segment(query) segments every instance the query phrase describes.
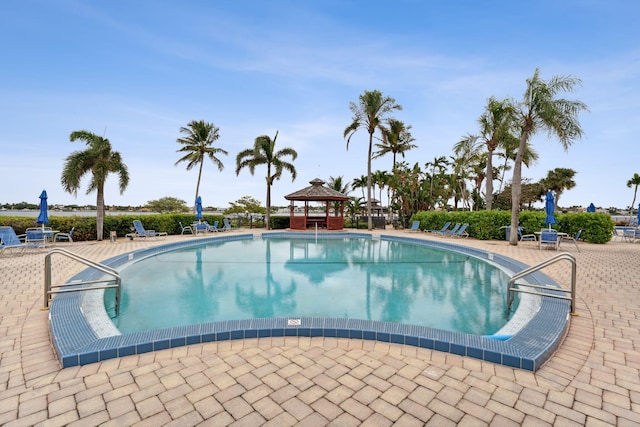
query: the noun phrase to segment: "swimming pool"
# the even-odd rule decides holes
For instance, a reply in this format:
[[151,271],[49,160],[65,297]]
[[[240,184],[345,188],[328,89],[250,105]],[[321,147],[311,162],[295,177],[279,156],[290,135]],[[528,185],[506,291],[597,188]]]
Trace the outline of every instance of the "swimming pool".
[[[535,371],[546,361],[559,345],[567,330],[569,309],[568,301],[542,298],[536,312],[528,316],[528,321],[505,341],[476,335],[411,324],[340,317],[282,317],[236,320],[227,320],[116,335],[101,335],[86,317],[86,296],[95,292],[84,292],[57,295],[51,306],[50,323],[54,347],[64,367],[87,364],[112,358],[198,343],[223,340],[286,336],[317,336],[374,340],[415,346],[477,358],[513,367]],[[514,260],[492,253],[445,242],[436,242],[408,237],[347,233],[354,237],[428,246],[485,260],[511,271],[519,271],[527,266]],[[107,260],[103,263],[118,269],[128,263],[157,254],[191,246],[195,241],[186,240],[125,254]],[[253,239],[255,235],[231,233],[197,241],[229,241]],[[528,282],[534,284],[555,284],[552,279],[539,272],[529,276]],[[309,237],[309,233],[259,233],[255,238],[270,237]],[[97,272],[86,270],[70,280],[88,280],[99,276]],[[344,233],[323,233],[324,237],[331,238],[337,235],[344,238]]]
[[[506,324],[506,283],[511,276],[496,266],[469,255],[411,243],[377,239],[362,239],[343,234],[329,238],[269,236],[231,241],[216,241],[192,247],[156,254],[130,264],[120,271],[123,283],[121,308],[118,316],[112,319],[119,332],[128,333],[216,321],[284,317],[330,317],[392,322],[423,326],[478,335],[493,335]],[[105,302],[113,304],[113,297],[107,293]],[[155,310],[140,310],[150,306]]]

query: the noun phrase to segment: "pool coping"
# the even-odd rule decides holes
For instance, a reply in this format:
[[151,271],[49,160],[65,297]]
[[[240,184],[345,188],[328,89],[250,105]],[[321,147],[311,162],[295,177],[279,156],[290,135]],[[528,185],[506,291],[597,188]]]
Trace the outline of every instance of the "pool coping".
[[[115,358],[206,342],[269,337],[328,337],[362,339],[408,345],[470,357],[528,371],[536,371],[552,356],[568,332],[570,305],[568,301],[552,298],[542,298],[539,309],[525,326],[512,336],[494,338],[413,325],[345,318],[306,317],[251,319],[214,322],[99,338],[91,327],[82,310],[83,291],[56,295],[51,304],[49,316],[51,339],[57,355],[63,367],[78,366]],[[322,238],[342,238],[346,236],[411,243],[459,252],[494,263],[516,272],[528,267],[523,263],[498,254],[451,243],[400,236],[351,232],[322,233]],[[282,237],[311,239],[314,234],[283,231],[248,234],[221,234],[208,238],[170,243],[123,254],[101,262],[113,268],[155,254],[184,247],[204,244],[210,241],[225,241]],[[527,283],[561,288],[554,280],[539,271],[527,276]],[[67,283],[98,278],[103,274],[96,270],[87,269],[69,279]]]

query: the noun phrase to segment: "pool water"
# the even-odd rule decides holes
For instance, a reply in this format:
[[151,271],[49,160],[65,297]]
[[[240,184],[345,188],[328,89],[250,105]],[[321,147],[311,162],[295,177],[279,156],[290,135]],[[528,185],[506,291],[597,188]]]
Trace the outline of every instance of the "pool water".
[[284,317],[331,317],[385,321],[424,326],[479,335],[492,335],[506,323],[505,312],[507,273],[493,265],[465,254],[404,242],[345,237],[330,239],[268,237],[245,240],[217,242],[157,254],[127,265],[121,272],[123,286],[120,316],[111,320],[122,333],[136,332],[225,320]]

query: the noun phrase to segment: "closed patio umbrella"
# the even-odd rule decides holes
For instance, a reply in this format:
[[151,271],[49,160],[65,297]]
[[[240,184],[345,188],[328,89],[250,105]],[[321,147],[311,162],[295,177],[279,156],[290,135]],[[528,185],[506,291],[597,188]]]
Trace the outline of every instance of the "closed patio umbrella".
[[200,222],[202,219],[202,200],[200,196],[198,196],[195,203],[196,211],[196,217]]
[[594,204],[592,202],[588,207],[586,211],[592,213],[596,212],[596,208]]
[[640,203],[638,206],[638,212],[637,217],[638,221],[638,225],[640,225]]
[[555,205],[554,201],[555,199],[552,192],[549,189],[546,196],[545,205],[546,219],[545,217],[544,224],[549,226],[549,229],[551,229],[551,225],[556,224],[556,220],[554,216],[554,211]]
[[39,215],[36,222],[42,225],[44,231],[44,225],[49,223],[48,216],[48,206],[47,199],[48,199],[46,191],[44,189],[39,197],[40,199],[40,207],[39,205],[40,210]]

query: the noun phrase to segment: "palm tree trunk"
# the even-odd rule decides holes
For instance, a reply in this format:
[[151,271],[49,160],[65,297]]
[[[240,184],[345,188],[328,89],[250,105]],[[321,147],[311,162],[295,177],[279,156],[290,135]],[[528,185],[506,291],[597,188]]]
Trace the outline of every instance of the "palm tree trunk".
[[202,170],[204,161],[201,158],[199,169],[199,171],[197,183],[195,198],[194,197],[193,213],[195,214],[196,209],[195,205],[195,201],[196,201],[199,195],[199,186],[200,186]]
[[492,162],[493,150],[488,151],[486,173],[486,179],[487,179],[485,187],[485,192],[486,192],[485,196],[486,210],[492,210],[493,186],[493,169]]
[[[271,229],[270,217],[271,201],[270,189],[272,181],[271,172],[271,165],[269,162],[267,165],[267,184],[266,207],[266,226],[267,230]],[[277,133],[276,136],[277,138]]]
[[372,146],[373,133],[370,133],[370,136],[368,152],[368,162],[367,185],[367,204],[368,226],[368,230],[371,231],[373,227],[372,226],[372,220],[371,197],[371,177],[372,179],[371,168]]
[[103,241],[104,221],[104,189],[103,185],[99,185],[97,189],[97,197],[96,206],[97,210],[96,215],[96,233],[97,233],[96,237],[98,241]]
[[520,145],[516,157],[513,172],[512,184],[511,188],[512,194],[512,207],[511,222],[510,245],[517,246],[518,242],[518,234],[516,231],[519,224],[519,219],[521,195],[521,188],[522,190],[521,180],[522,162],[525,149],[528,138],[528,132],[524,129],[521,136]]

